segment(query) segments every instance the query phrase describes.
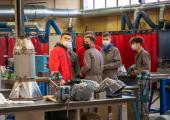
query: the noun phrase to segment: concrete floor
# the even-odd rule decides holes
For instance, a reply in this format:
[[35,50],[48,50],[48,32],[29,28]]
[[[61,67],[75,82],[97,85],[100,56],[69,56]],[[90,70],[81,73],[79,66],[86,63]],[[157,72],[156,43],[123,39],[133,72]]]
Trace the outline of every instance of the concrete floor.
[[159,113],[153,113],[149,115],[149,120],[155,120],[159,115]]
[[[154,120],[161,114],[157,113],[150,113],[149,116],[150,116],[150,120]],[[160,104],[160,100],[159,99],[150,107],[153,108],[159,108]],[[159,96],[157,95],[160,93],[156,92],[154,96],[154,99]]]

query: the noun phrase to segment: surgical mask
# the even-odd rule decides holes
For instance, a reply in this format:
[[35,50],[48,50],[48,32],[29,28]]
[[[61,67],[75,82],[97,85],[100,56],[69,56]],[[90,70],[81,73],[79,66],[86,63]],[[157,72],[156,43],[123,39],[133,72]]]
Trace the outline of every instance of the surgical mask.
[[131,47],[133,50],[137,50],[139,46],[136,44],[132,44]]
[[102,40],[102,44],[105,46],[107,46],[111,43],[110,42],[109,40],[106,41],[105,39],[103,42]]
[[72,49],[72,42],[70,41],[63,41],[62,44],[67,47],[67,48]]
[[90,49],[90,45],[86,43],[83,43],[84,48],[86,49]]

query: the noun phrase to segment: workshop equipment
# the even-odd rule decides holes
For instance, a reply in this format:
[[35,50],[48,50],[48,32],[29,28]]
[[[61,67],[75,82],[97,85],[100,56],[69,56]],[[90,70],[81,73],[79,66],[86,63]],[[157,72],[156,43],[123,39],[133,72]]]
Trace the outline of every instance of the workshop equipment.
[[58,100],[62,101],[66,101],[66,100],[70,99],[70,86],[59,86],[58,89],[57,97],[58,95]]
[[98,87],[99,86],[97,82],[90,80],[82,80],[82,82],[78,84],[74,84],[72,87],[71,92],[71,96],[73,100],[80,101],[87,101],[94,98],[94,92],[96,92]]
[[108,97],[113,97],[117,94],[116,93],[120,92],[126,85],[121,81],[119,80],[114,80],[109,78],[105,78],[100,84],[98,91],[99,92],[107,91],[106,92]]
[[14,59],[15,72],[16,76],[15,82],[12,90],[10,94],[9,99],[16,100],[35,100],[42,99],[42,96],[39,88],[35,80],[35,54],[34,47],[31,41],[30,37],[26,37],[24,30],[24,0],[15,0],[15,6],[16,14],[15,18],[16,22],[16,40],[13,53]]
[[[60,101],[65,101],[69,99],[70,99],[70,86],[67,85],[66,87],[66,85],[62,86],[60,86],[60,81],[61,83],[62,78],[61,74],[58,72],[53,73],[51,76],[50,74],[50,79],[49,79],[52,84],[57,88],[57,94],[56,92],[57,96],[57,99]],[[55,80],[57,83],[57,84],[54,82]]]

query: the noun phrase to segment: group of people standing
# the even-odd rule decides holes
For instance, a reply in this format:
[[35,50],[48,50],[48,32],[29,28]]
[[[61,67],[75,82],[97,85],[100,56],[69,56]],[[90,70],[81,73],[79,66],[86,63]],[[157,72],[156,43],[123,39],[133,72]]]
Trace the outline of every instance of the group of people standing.
[[[56,43],[55,47],[51,50],[49,58],[49,66],[51,73],[58,72],[62,75],[63,79],[61,81],[61,85],[65,84],[69,81],[77,78],[78,77],[84,78],[88,80],[93,80],[99,83],[104,79],[108,77],[115,80],[118,79],[117,75],[117,71],[120,66],[122,65],[122,61],[120,53],[117,47],[114,46],[111,42],[111,34],[108,32],[103,33],[102,36],[102,46],[101,48],[95,44],[96,41],[95,36],[93,32],[87,32],[84,37],[83,46],[77,51],[77,55],[73,50],[72,43],[72,38],[71,34],[66,32],[61,35],[60,43]],[[138,36],[130,38],[130,44],[131,48],[137,52],[136,56],[135,57],[135,71],[130,74],[134,75],[138,75],[141,71],[146,70],[150,70],[151,67],[150,56],[148,52],[144,50],[142,46],[143,42],[144,41],[142,37]]]

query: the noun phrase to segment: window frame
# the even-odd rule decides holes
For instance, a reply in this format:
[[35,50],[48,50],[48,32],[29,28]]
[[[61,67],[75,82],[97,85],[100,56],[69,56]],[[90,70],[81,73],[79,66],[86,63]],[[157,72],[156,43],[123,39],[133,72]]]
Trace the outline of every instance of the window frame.
[[[87,0],[83,0],[83,9],[85,10],[89,10],[102,9],[102,8],[95,8],[95,1],[96,1],[98,0],[93,0],[93,8],[91,9],[85,9],[85,1]],[[157,0],[157,2],[146,2],[148,3],[144,2],[147,4],[154,3],[161,3],[169,1],[167,0],[163,1]],[[119,0],[116,0],[116,6],[113,7],[117,8],[115,7],[120,7],[119,4]],[[134,5],[136,4],[132,4],[132,0],[129,0],[129,6]],[[109,8],[111,7],[107,7],[107,0],[105,0],[105,7],[104,8]],[[139,4],[140,4],[140,3],[139,2]],[[125,4],[125,6],[126,6],[126,5]]]
[[[96,4],[94,3],[98,0],[93,0],[93,9],[103,9],[101,8],[96,8]],[[108,0],[104,0],[105,2],[104,8],[108,8],[106,6],[106,1]]]

